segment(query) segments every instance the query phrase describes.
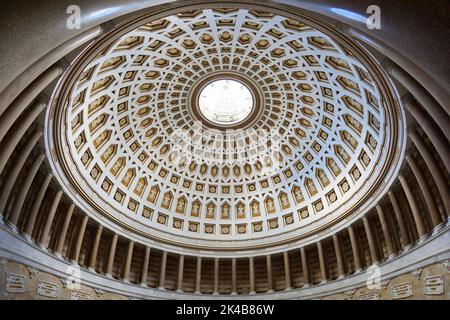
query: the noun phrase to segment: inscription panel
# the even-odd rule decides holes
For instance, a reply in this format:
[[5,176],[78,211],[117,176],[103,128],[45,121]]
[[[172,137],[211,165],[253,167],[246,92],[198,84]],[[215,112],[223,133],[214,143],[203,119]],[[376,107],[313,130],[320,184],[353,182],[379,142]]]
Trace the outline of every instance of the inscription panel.
[[391,295],[393,299],[401,299],[409,297],[413,295],[412,288],[412,284],[411,282],[407,282],[407,283],[400,284],[392,287],[391,291]]
[[430,276],[425,278],[424,281],[424,293],[427,295],[440,295],[444,294],[444,279],[443,275],[433,275],[435,276]]
[[7,275],[6,282],[6,292],[15,293],[23,293],[26,291],[27,285],[27,280],[25,276],[23,275],[16,274],[12,273],[8,273]]
[[93,300],[93,296],[89,293],[84,292],[80,291],[71,291],[71,300]]
[[380,299],[379,294],[379,292],[369,292],[371,293],[362,294],[358,295],[357,300],[378,300]]
[[58,297],[59,289],[57,284],[56,286],[56,284],[44,281],[39,281],[38,283],[37,294],[45,297],[56,298]]

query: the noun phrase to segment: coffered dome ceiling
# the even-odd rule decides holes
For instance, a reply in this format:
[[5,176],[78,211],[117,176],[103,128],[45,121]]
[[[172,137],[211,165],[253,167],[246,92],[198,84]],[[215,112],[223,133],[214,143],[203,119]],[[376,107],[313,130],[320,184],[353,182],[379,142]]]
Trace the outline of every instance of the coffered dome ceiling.
[[[403,147],[403,116],[388,84],[370,56],[355,44],[343,39],[306,17],[294,19],[261,11],[216,8],[177,13],[155,20],[149,16],[134,30],[115,34],[82,53],[61,82],[47,117],[47,143],[59,178],[79,204],[94,216],[111,219],[115,224],[149,238],[178,243],[233,248],[308,236],[343,219],[363,212],[388,183],[390,172],[397,162]],[[207,94],[213,82],[235,80],[252,103],[245,106],[244,99],[234,99],[234,109],[220,121],[210,120],[220,117],[220,107],[213,116],[202,109],[202,98],[220,103]]]

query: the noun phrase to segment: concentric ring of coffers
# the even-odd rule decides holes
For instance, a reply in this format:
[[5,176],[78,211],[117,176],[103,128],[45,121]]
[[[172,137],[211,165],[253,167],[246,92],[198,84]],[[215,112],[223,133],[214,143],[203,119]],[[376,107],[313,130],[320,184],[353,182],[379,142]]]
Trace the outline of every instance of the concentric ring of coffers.
[[[362,214],[372,202],[363,200],[380,196],[402,156],[404,117],[394,93],[371,57],[353,43],[333,33],[323,24],[304,15],[298,19],[288,12],[268,13],[267,8],[249,9],[243,8],[206,8],[189,11],[181,8],[178,13],[156,19],[150,15],[137,27],[126,33],[104,38],[80,55],[59,85],[47,115],[46,143],[58,178],[80,207],[99,219],[107,217],[109,222],[142,237],[173,244],[211,248],[242,248],[263,246],[308,237],[325,228],[344,223],[342,218]],[[192,88],[211,73],[235,73],[258,86],[262,97],[257,107],[262,108],[250,127],[221,130],[207,128],[192,116],[190,96]]]

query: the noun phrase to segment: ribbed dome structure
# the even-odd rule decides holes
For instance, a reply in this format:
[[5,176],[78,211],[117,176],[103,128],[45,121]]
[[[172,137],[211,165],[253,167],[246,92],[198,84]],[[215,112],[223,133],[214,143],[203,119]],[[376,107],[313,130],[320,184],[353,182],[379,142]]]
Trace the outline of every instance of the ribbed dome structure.
[[[375,62],[360,49],[315,29],[304,22],[262,11],[228,8],[216,8],[184,12],[148,22],[112,41],[104,41],[102,46],[91,48],[78,58],[63,78],[73,82],[63,81],[53,98],[55,109],[48,109],[48,146],[54,150],[63,182],[83,198],[87,211],[105,215],[149,237],[165,239],[164,232],[174,234],[170,239],[182,245],[192,241],[217,249],[217,240],[225,240],[224,247],[237,246],[241,248],[240,240],[258,239],[252,246],[282,239],[299,237],[334,223],[343,217],[366,210],[370,202],[361,203],[367,196],[377,192],[380,180],[389,180],[402,154],[405,125],[395,92],[387,91],[389,85],[383,77],[375,75]],[[200,109],[201,89],[220,79],[239,81],[251,92],[254,102],[247,121],[229,125],[202,118]]]
[[[71,1],[24,1],[0,4],[0,242],[0,299],[449,299],[450,245],[449,207],[450,121],[449,68],[444,14],[428,2],[398,6],[389,2],[316,0],[255,2],[251,0],[223,1],[110,0],[84,1],[80,9]],[[376,24],[378,6],[381,13],[381,28]]]

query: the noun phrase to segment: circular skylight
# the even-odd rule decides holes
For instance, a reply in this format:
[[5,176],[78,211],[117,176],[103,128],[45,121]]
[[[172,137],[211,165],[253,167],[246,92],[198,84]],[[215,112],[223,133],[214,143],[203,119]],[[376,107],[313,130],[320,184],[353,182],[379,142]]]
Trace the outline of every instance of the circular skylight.
[[199,108],[203,115],[209,120],[217,124],[224,125],[235,124],[245,119],[250,113],[253,107],[253,101],[252,94],[246,86],[237,81],[229,79],[223,79],[214,81],[207,85],[201,92],[199,99]]

